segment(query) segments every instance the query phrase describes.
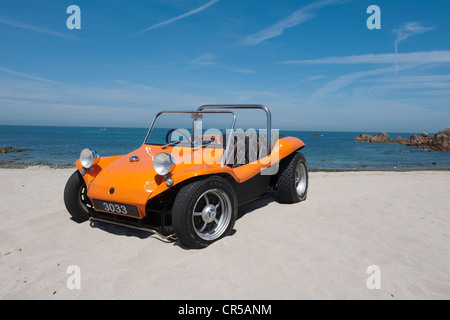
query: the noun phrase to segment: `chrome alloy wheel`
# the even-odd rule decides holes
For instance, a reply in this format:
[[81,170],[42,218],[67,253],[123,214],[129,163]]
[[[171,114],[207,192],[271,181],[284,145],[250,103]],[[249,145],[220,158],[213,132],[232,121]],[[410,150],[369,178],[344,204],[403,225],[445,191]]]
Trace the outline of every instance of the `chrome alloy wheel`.
[[202,240],[212,241],[220,237],[227,229],[231,220],[232,210],[231,205],[231,201],[228,195],[223,190],[217,189],[210,189],[202,194],[197,200],[192,215],[192,220],[195,232]]
[[305,192],[307,187],[307,173],[305,165],[302,162],[298,162],[295,173],[295,185],[298,195],[302,197]]

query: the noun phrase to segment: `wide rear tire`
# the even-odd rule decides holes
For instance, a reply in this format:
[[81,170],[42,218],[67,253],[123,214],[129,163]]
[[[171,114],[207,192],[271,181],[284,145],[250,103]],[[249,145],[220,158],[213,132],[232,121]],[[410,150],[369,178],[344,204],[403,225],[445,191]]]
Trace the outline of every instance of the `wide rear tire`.
[[296,152],[283,159],[280,164],[279,175],[277,183],[277,188],[280,202],[290,204],[305,201],[307,197],[308,183],[308,171],[306,159],[302,153]]

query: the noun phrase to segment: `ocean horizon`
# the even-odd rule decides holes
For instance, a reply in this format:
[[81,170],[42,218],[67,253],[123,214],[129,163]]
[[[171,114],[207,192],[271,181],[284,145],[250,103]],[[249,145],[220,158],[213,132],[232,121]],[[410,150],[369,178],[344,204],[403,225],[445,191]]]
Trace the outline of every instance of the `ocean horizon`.
[[[149,128],[93,127],[59,126],[40,126],[0,125],[0,147],[10,146],[14,149],[26,149],[22,152],[0,154],[0,163],[9,161],[32,164],[69,165],[75,163],[82,149],[89,147],[95,149],[102,156],[110,156],[127,154],[141,146]],[[431,152],[414,147],[405,146],[397,143],[385,143],[377,144],[358,142],[354,141],[355,137],[363,132],[311,131],[280,130],[280,134],[297,137],[303,140],[307,146],[302,150],[306,158],[310,169],[351,169],[366,170],[381,169],[386,170],[393,169],[450,169],[450,152]],[[392,139],[401,136],[407,138],[414,134],[421,135],[417,132],[387,132]],[[364,132],[368,134],[375,134],[380,132]]]

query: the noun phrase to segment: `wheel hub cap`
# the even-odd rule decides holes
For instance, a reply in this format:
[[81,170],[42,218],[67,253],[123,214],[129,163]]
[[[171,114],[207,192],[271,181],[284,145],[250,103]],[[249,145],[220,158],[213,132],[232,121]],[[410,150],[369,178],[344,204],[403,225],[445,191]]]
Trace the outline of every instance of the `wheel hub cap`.
[[303,163],[299,162],[296,168],[295,175],[295,185],[298,195],[301,196],[305,193],[307,185],[307,176],[306,169]]
[[213,188],[203,193],[198,199],[195,205],[192,214],[192,224],[197,235],[203,240],[212,241],[220,237],[227,229],[232,217],[232,207],[230,198],[225,191],[217,188]]
[[210,205],[205,206],[203,210],[202,211],[202,216],[203,220],[207,223],[213,222],[216,216],[216,211],[215,206],[210,204]]

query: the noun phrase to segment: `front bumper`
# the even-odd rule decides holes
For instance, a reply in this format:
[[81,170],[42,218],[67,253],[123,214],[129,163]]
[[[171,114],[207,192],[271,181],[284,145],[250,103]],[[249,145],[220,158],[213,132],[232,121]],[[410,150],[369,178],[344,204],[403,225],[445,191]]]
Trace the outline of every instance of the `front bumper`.
[[162,223],[158,226],[156,226],[147,222],[146,219],[137,219],[125,216],[95,211],[91,212],[91,216],[89,220],[91,221],[91,226],[95,226],[96,222],[112,224],[116,225],[135,229],[139,230],[153,233],[157,235],[161,238],[170,241],[176,240],[172,225],[167,226]]

